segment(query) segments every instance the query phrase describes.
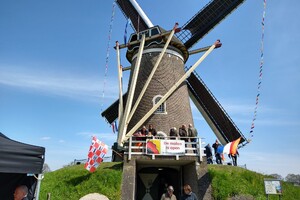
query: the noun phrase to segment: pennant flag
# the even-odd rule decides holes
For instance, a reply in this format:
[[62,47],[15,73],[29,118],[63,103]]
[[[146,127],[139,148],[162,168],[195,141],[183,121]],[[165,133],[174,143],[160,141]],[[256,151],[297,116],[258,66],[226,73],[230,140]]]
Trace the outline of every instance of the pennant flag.
[[231,142],[230,142],[224,146],[223,153],[228,154],[236,154],[238,145],[240,141],[241,138],[238,138],[238,139]]
[[113,133],[118,132],[118,128],[117,121],[116,119],[112,124],[111,122],[111,125]]
[[128,43],[127,42],[127,30],[128,24],[130,24],[131,23],[129,17],[125,26],[124,39],[124,44]]
[[116,119],[114,123],[115,125],[115,131],[118,132],[118,128],[117,121]]
[[111,124],[113,133],[115,133],[116,129],[115,131],[115,123],[114,122]]
[[84,168],[93,173],[103,160],[103,159],[106,154],[108,150],[108,146],[104,143],[100,141],[94,136],[93,136],[91,145],[88,153],[88,157],[87,162],[86,161]]

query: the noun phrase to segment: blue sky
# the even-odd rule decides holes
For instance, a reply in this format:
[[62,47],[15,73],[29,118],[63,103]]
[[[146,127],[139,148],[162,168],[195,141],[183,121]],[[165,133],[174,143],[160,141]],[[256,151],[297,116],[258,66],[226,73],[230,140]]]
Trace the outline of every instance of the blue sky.
[[[87,1],[71,0],[60,1],[56,0],[50,2],[33,0],[22,1],[10,0],[1,0],[0,6],[0,131],[12,139],[27,143],[46,147],[46,161],[52,170],[58,169],[76,159],[86,158],[92,135],[96,135],[101,140],[111,146],[116,139],[116,134],[99,114],[118,98],[116,55],[113,48],[117,39],[122,43],[126,21],[116,5],[110,47],[108,69],[105,76],[106,51],[108,44],[110,22],[112,14],[112,0],[101,1],[91,0]],[[277,173],[285,177],[289,173],[300,174],[299,143],[300,114],[299,91],[300,85],[299,48],[299,1],[293,0],[288,2],[280,1],[268,1],[267,6],[265,26],[263,77],[258,110],[252,142],[240,150],[239,164],[246,164],[247,168],[265,174]],[[259,71],[262,25],[263,1],[247,1],[204,37],[194,48],[210,45],[220,38],[223,46],[212,53],[196,70],[242,132],[248,139],[254,111]],[[208,2],[206,1],[152,0],[154,1],[138,1],[154,25],[158,24],[168,30],[177,22],[182,25]],[[195,125],[199,133],[206,143],[212,143],[216,138],[196,108],[192,105]],[[186,65],[192,65],[201,55],[192,55]],[[129,65],[125,58],[125,49],[121,53],[123,66]],[[129,34],[133,31],[129,28]]]

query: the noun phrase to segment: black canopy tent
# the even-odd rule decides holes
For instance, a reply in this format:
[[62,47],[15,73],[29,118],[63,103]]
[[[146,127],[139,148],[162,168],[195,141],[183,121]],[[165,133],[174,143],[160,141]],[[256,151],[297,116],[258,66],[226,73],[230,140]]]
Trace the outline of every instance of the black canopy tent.
[[37,176],[42,173],[43,166],[44,162],[45,148],[43,147],[35,146],[27,144],[12,140],[0,133],[0,199],[7,200],[12,200],[15,188],[19,185],[25,185],[29,188],[28,199],[33,199],[35,191],[37,184]]

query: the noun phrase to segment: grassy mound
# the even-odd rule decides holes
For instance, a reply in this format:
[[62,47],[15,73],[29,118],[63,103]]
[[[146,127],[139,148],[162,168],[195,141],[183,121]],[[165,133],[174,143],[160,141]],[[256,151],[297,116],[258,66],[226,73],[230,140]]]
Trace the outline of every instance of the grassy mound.
[[[41,185],[40,198],[42,200],[46,200],[47,193],[51,193],[51,199],[56,200],[77,200],[90,193],[99,193],[104,195],[113,200],[121,199],[122,163],[115,163],[105,162],[100,165],[94,174],[89,172],[81,165],[72,166],[63,168],[54,172],[46,173]],[[213,191],[213,196],[215,200],[240,199],[247,200],[249,199],[262,200],[266,199],[264,188],[264,178],[270,178],[270,177],[241,168],[237,167],[222,165],[208,165],[208,170],[211,180]],[[300,188],[282,181],[283,195],[282,199],[293,200],[300,200]],[[269,198],[271,200],[280,198],[276,195],[270,195]]]
[[84,168],[83,165],[77,165],[63,168],[50,173],[46,173],[41,185],[41,189],[39,199],[43,200],[46,199],[48,193],[51,193],[51,199],[56,200],[77,200],[86,195],[90,193],[99,193],[104,195],[108,197],[109,199],[114,200],[120,199],[121,195],[121,191],[122,167],[122,163],[115,163],[105,162],[100,165],[94,173],[91,173]]
[[[209,173],[213,190],[213,196],[216,200],[237,199],[246,199],[265,200],[266,198],[264,184],[264,178],[273,178],[268,176],[264,175],[251,171],[242,168],[225,165],[209,165],[208,168]],[[293,200],[300,200],[300,187],[293,186],[292,184],[282,181],[283,194],[282,199]],[[269,200],[277,200],[279,199],[278,195],[269,195]]]

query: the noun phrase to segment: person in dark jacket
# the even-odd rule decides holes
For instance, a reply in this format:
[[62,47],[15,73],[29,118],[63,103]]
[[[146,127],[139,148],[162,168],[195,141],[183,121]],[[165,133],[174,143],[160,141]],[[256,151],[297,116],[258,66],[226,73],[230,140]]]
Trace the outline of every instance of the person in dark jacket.
[[186,128],[186,126],[184,123],[179,129],[179,133],[178,133],[181,139],[182,138],[183,141],[184,139],[186,143],[187,142],[190,140],[186,137],[188,137],[188,132]]
[[178,135],[178,131],[177,131],[176,127],[172,127],[174,128],[171,128],[169,133],[170,139],[176,139],[176,137],[180,136]]
[[154,129],[152,124],[149,124],[148,130],[148,134],[151,136],[156,136],[157,134],[157,132],[155,128]]
[[221,155],[217,150],[220,144],[219,143],[217,139],[216,142],[211,146],[215,149],[214,150],[216,161],[217,164],[222,164],[222,160]]
[[188,131],[188,136],[191,137],[190,140],[192,143],[193,141],[192,148],[196,149],[192,151],[195,153],[196,155],[197,151],[197,143],[196,145],[197,141],[197,138],[195,138],[199,135],[198,134],[196,127],[195,129],[192,124],[189,124]]
[[198,199],[195,193],[193,193],[190,185],[186,184],[185,183],[183,190],[184,188],[184,193],[181,197],[181,200],[198,200]]
[[213,157],[212,153],[212,150],[210,146],[210,144],[207,144],[205,147],[205,152],[207,159],[207,164],[213,164],[212,155]]
[[237,156],[239,156],[238,150],[237,152],[236,150],[236,154],[231,154],[227,155],[230,157],[228,158],[232,158],[233,165],[236,166],[237,166]]

